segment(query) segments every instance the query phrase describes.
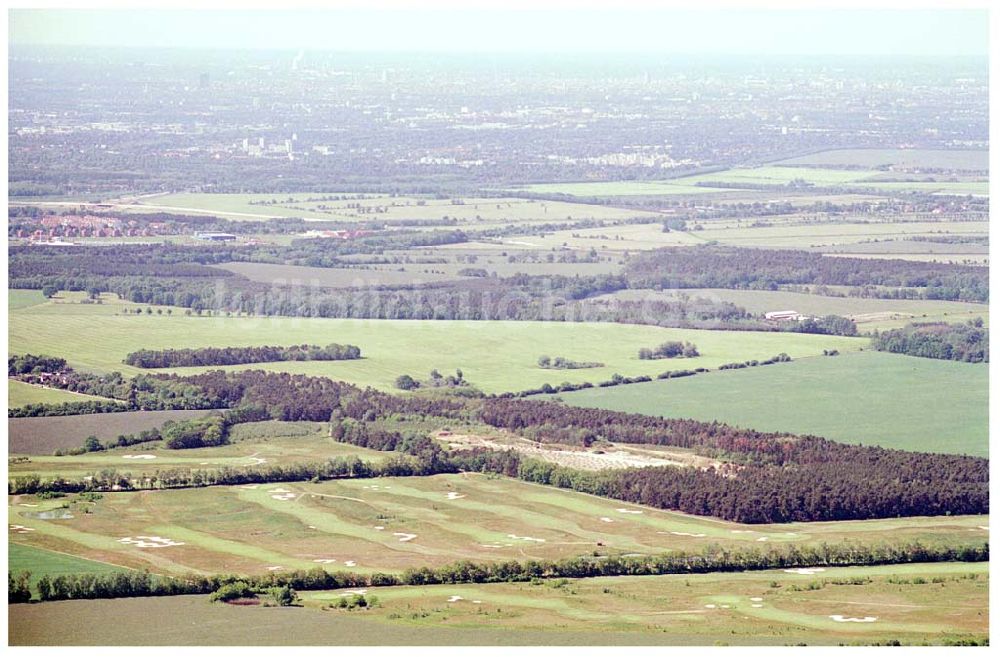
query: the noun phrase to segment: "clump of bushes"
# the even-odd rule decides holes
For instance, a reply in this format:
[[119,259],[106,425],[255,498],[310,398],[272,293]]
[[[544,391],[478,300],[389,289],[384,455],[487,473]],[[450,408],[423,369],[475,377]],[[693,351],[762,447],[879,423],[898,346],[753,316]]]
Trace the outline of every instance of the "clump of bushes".
[[680,357],[687,358],[691,358],[698,357],[700,354],[695,345],[689,342],[672,341],[668,341],[652,349],[646,348],[639,349],[638,357],[642,360],[649,360]]

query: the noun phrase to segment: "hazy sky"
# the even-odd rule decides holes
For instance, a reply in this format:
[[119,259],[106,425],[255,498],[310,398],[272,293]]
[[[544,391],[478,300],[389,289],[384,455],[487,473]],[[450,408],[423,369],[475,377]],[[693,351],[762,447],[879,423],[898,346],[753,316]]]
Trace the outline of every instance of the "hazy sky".
[[77,45],[203,48],[320,49],[351,51],[452,51],[456,52],[553,51],[705,53],[736,54],[988,55],[989,25],[986,10],[772,10],[738,11],[719,9],[696,11],[663,10],[523,11],[443,11],[297,10],[286,11],[102,10],[38,10],[12,10],[9,15],[10,44]]

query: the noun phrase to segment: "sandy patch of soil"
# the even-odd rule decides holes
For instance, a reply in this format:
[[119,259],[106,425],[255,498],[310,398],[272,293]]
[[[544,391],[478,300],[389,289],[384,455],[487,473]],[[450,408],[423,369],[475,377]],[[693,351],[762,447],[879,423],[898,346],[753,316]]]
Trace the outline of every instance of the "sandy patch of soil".
[[506,438],[439,432],[434,436],[447,443],[450,448],[481,447],[496,450],[513,450],[531,457],[576,469],[595,471],[605,469],[662,466],[670,465],[677,466],[713,467],[716,462],[707,458],[685,453],[661,452],[613,443],[610,448],[594,449],[574,448],[570,446],[538,443],[515,435]]
[[180,542],[167,538],[156,536],[138,536],[134,537],[123,537],[117,541],[126,545],[133,545],[140,548],[160,548],[185,545],[185,542]]
[[823,572],[827,569],[819,567],[813,567],[811,568],[799,568],[785,569],[784,572],[792,574],[808,575],[812,575],[821,572]]
[[877,617],[866,616],[862,618],[852,617],[846,617],[838,614],[828,616],[836,622],[844,622],[867,623],[871,623],[876,621]]

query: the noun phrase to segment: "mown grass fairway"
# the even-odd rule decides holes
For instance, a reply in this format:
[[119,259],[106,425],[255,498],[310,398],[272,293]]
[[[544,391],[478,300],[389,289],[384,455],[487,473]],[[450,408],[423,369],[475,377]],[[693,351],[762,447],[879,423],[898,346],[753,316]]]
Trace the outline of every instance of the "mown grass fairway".
[[[988,565],[943,563],[897,566],[818,569],[817,574],[803,575],[783,571],[559,580],[530,584],[459,585],[368,589],[380,602],[369,615],[415,626],[437,626],[469,628],[506,626],[534,630],[584,630],[599,626],[609,630],[694,635],[704,633],[705,640],[739,644],[760,640],[771,641],[871,642],[886,638],[919,641],[926,637],[961,634],[986,634],[987,624]],[[307,606],[322,606],[338,600],[342,591],[304,593]],[[834,617],[869,618],[869,622],[837,621]]]
[[[725,644],[729,645],[866,644],[898,641],[906,645],[975,639],[980,642],[988,637],[988,565],[943,563],[900,566],[837,568],[808,576],[775,571],[678,576],[597,578],[539,583],[368,588],[366,595],[378,598],[377,606],[357,611],[320,610],[351,592],[339,591],[303,592],[304,608],[238,607],[208,603],[207,596],[59,602],[10,606],[9,642],[14,645],[80,644],[181,645],[439,645],[483,645],[512,644],[554,645]],[[837,622],[833,616],[874,620],[867,622]]]
[[[409,567],[446,564],[465,559],[476,561],[548,559],[597,554],[654,554],[672,550],[700,550],[711,543],[736,548],[835,543],[843,540],[875,544],[920,540],[929,544],[974,545],[986,539],[987,516],[938,517],[767,525],[746,525],[664,511],[502,477],[478,475],[439,475],[427,477],[362,479],[104,494],[96,503],[80,501],[78,497],[44,500],[31,496],[9,496],[9,520],[30,530],[10,531],[11,541],[129,567],[145,567],[156,573],[221,572],[264,574],[273,571],[321,567],[332,570],[397,572]],[[162,547],[142,547],[121,542],[125,537],[156,536],[176,543]]]
[[[548,383],[604,381],[617,372],[626,376],[655,375],[664,371],[698,367],[713,368],[727,362],[769,358],[783,351],[796,358],[817,354],[830,347],[849,352],[866,344],[863,339],[799,334],[669,329],[647,326],[600,323],[492,321],[347,320],[310,318],[188,317],[176,309],[172,315],[121,315],[119,305],[46,304],[12,313],[9,322],[10,353],[48,354],[67,358],[71,367],[134,374],[144,371],[122,364],[123,357],[135,350],[190,347],[345,343],[360,346],[363,358],[351,361],[295,361],[237,366],[223,369],[264,369],[317,375],[390,390],[397,376],[406,373],[423,380],[435,368],[445,373],[461,368],[467,381],[487,392],[518,391]],[[694,342],[703,356],[694,359],[639,361],[638,349],[655,346],[670,339]],[[558,355],[575,360],[606,363],[604,368],[577,370],[545,370],[537,367],[537,359],[542,354]],[[157,371],[194,372],[217,368],[183,368]]]
[[[153,475],[165,470],[216,470],[222,468],[251,468],[257,466],[276,466],[307,462],[312,463],[338,457],[357,457],[370,462],[384,461],[389,454],[333,441],[328,436],[328,426],[322,423],[296,422],[261,422],[234,426],[230,444],[218,447],[177,450],[165,448],[160,441],[71,456],[31,455],[29,461],[8,464],[10,477],[34,474],[47,481],[60,476],[75,479],[109,468],[124,473]],[[80,447],[82,439],[72,447]]]
[[944,361],[868,351],[754,368],[715,372],[688,378],[566,393],[559,396],[568,404],[663,416],[715,420],[765,431],[780,431],[819,435],[833,440],[917,451],[988,455],[988,370],[985,365]]

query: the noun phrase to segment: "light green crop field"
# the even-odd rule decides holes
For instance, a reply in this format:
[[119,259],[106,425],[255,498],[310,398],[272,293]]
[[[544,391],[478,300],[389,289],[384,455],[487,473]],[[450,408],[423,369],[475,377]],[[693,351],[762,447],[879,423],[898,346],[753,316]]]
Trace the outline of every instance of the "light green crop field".
[[[502,238],[502,244],[511,248],[545,250],[567,248],[580,251],[596,250],[601,256],[669,247],[697,245],[712,241],[733,246],[781,248],[831,248],[864,243],[866,248],[871,240],[895,240],[943,234],[968,235],[984,235],[988,230],[988,222],[920,222],[838,223],[834,221],[819,223],[794,223],[776,218],[771,226],[757,226],[726,221],[705,221],[697,231],[692,224],[687,231],[664,232],[660,223],[616,225],[587,229],[553,231],[542,236],[530,235]],[[891,248],[875,257],[894,258],[896,254]],[[468,248],[468,245],[453,245],[452,249]],[[450,250],[445,247],[436,247],[440,250]]]
[[101,400],[106,398],[63,390],[47,388],[9,379],[8,380],[8,408],[15,408],[29,404],[44,403],[57,404],[67,402],[75,402]]
[[[332,570],[397,572],[410,567],[442,565],[462,560],[491,561],[561,558],[584,555],[656,554],[671,550],[700,550],[711,543],[735,548],[850,541],[868,544],[921,542],[957,546],[979,544],[987,538],[987,516],[921,517],[883,520],[747,525],[669,512],[507,478],[474,474],[418,477],[339,480],[316,483],[288,483],[105,494],[94,503],[73,496],[49,501],[26,495],[9,497],[9,522],[24,528],[10,532],[10,541],[128,567],[146,568],[160,574],[236,572],[254,574],[320,567]],[[122,539],[156,536],[160,545],[137,545]]]
[[82,574],[86,573],[105,574],[123,571],[123,568],[102,562],[95,561],[15,542],[8,541],[8,570],[13,573],[24,572],[30,572],[32,586],[43,576],[54,577],[60,575]]
[[8,311],[20,308],[28,307],[42,303],[46,300],[40,290],[16,289],[8,289]]
[[851,184],[852,187],[856,187],[877,190],[889,193],[910,192],[954,196],[964,196],[969,195],[985,197],[989,195],[989,182],[861,182]]
[[57,478],[78,479],[109,468],[128,476],[157,475],[165,471],[210,471],[225,468],[244,468],[284,466],[300,463],[314,463],[338,457],[357,457],[368,462],[382,462],[392,454],[362,448],[330,440],[326,423],[268,421],[233,427],[230,444],[218,447],[177,450],[168,449],[159,441],[77,455],[30,455],[29,460],[9,463],[9,477],[37,476],[45,481]]
[[582,182],[562,183],[542,183],[523,186],[517,189],[529,192],[547,194],[563,194],[582,197],[626,196],[698,195],[726,193],[728,190],[696,186],[692,184],[686,184],[686,177],[663,181]]
[[[713,368],[735,360],[765,359],[784,351],[794,358],[819,354],[824,349],[854,350],[864,346],[864,339],[785,333],[689,330],[606,323],[406,320],[350,320],[314,318],[212,317],[188,317],[176,309],[172,315],[119,315],[122,305],[47,304],[12,312],[9,319],[9,346],[11,353],[34,353],[65,357],[74,368],[135,374],[144,371],[122,364],[125,355],[136,350],[192,347],[345,343],[360,346],[363,358],[351,361],[296,361],[235,366],[222,369],[264,369],[322,376],[392,390],[396,378],[405,372],[423,380],[435,368],[445,373],[462,368],[467,381],[487,392],[518,391],[548,383],[604,381],[617,372],[625,376],[655,375],[663,371],[699,367]],[[671,340],[694,342],[703,356],[696,359],[639,361],[638,350]],[[536,366],[539,355],[559,355],[573,360],[605,363],[605,367],[582,370],[546,370]],[[190,373],[214,369],[210,367],[157,370]]]
[[832,169],[780,166],[768,166],[752,168],[739,168],[681,178],[680,182],[688,184],[741,183],[771,185],[784,185],[796,180],[801,180],[818,186],[833,186],[846,183],[852,183],[872,175],[871,171],[849,171]]
[[883,167],[894,166],[906,168],[930,168],[963,171],[989,171],[989,150],[889,149],[837,149],[780,161],[773,164],[783,166],[825,166],[840,167],[849,166],[876,169]]
[[988,637],[988,564],[941,563],[875,567],[835,568],[809,575],[771,571],[698,575],[551,580],[540,584],[497,584],[367,588],[365,596],[377,598],[377,605],[364,610],[346,611],[325,608],[354,591],[303,592],[304,608],[240,607],[209,603],[206,596],[60,602],[9,607],[11,645],[87,644],[92,645],[520,645],[822,645],[883,643],[938,644],[961,639],[983,641]]
[[559,395],[567,404],[662,416],[714,420],[759,430],[812,434],[846,443],[874,445],[907,450],[988,456],[988,366],[868,351],[831,357],[820,357],[762,367],[712,372],[694,377],[566,393]]
[[951,301],[842,297],[786,291],[750,290],[736,290],[713,288],[669,290],[623,290],[598,297],[599,298],[641,301],[692,299],[702,298],[735,304],[753,313],[764,313],[772,311],[793,310],[803,314],[818,316],[834,314],[854,319],[860,332],[869,331],[870,325],[882,327],[884,322],[926,321],[940,317],[953,323],[963,322],[975,318],[988,319],[989,305]]
[[463,224],[487,226],[515,222],[550,222],[591,219],[617,220],[640,216],[656,216],[650,212],[621,209],[598,205],[501,197],[446,199],[380,196],[372,199],[356,199],[325,201],[308,201],[328,194],[198,194],[186,193],[154,197],[136,207],[155,209],[194,210],[217,213],[231,219],[256,220],[279,217],[296,217],[313,220],[336,221],[387,221],[456,219]]

